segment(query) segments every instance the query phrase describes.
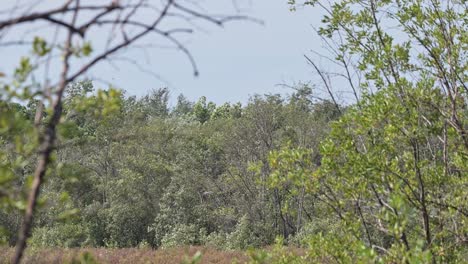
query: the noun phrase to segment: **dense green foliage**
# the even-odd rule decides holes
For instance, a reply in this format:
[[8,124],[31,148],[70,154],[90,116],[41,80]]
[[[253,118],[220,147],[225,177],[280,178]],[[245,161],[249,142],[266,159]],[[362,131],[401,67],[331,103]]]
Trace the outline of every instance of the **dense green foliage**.
[[[141,245],[168,246],[187,244],[205,244],[232,249],[266,245],[272,242],[276,235],[294,236],[310,218],[312,197],[303,194],[299,201],[290,194],[286,183],[277,186],[270,176],[269,152],[284,147],[316,148],[327,133],[329,121],[339,116],[329,102],[313,104],[309,100],[311,90],[306,86],[286,99],[278,95],[254,96],[244,108],[238,104],[217,106],[203,97],[194,104],[180,96],[176,106],[169,109],[166,89],[157,90],[140,99],[122,96],[115,105],[120,106],[119,110],[100,116],[99,96],[85,97],[93,88],[88,81],[71,86],[66,99],[65,119],[62,124],[55,170],[49,174],[41,197],[45,201],[37,218],[31,244],[37,246],[90,246],[133,247]],[[9,213],[1,218],[3,226],[18,227],[19,217]],[[73,103],[77,100],[88,103],[82,109]],[[14,243],[15,228],[11,228],[10,243]],[[25,107],[26,112],[35,110]],[[286,204],[291,209],[284,211]],[[66,216],[68,221],[60,221]]]

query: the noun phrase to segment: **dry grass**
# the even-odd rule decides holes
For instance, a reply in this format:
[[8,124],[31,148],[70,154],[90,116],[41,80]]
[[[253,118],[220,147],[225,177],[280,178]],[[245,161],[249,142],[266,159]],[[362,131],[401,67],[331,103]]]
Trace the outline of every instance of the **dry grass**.
[[[210,248],[196,247],[188,247],[158,250],[129,248],[125,249],[89,248],[79,249],[52,249],[28,250],[24,259],[23,263],[45,264],[60,263],[69,263],[73,260],[78,260],[87,252],[91,253],[94,259],[99,263],[106,263],[110,264],[119,263],[135,264],[142,263],[156,263],[164,264],[181,263],[186,256],[192,256],[198,251],[202,252],[202,259],[201,263],[217,263],[221,264],[228,263],[245,263],[248,259],[245,252],[237,251],[222,251]],[[14,252],[14,248],[0,248],[0,264],[7,264]]]

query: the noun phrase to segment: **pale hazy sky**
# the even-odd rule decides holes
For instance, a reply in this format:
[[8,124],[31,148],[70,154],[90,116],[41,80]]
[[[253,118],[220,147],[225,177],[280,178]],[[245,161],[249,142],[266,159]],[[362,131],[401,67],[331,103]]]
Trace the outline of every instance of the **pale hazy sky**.
[[[186,44],[193,54],[198,65],[200,73],[200,77],[194,77],[189,63],[182,53],[168,50],[161,50],[149,55],[137,50],[131,52],[127,55],[159,74],[166,82],[162,82],[153,76],[143,73],[132,65],[121,63],[117,69],[104,62],[94,69],[90,74],[108,80],[120,88],[127,90],[128,94],[142,96],[152,89],[167,86],[172,92],[174,98],[181,92],[193,101],[205,94],[209,100],[219,103],[227,101],[237,101],[246,102],[250,95],[269,93],[284,93],[292,91],[277,85],[282,83],[290,85],[302,81],[317,80],[311,67],[306,62],[302,54],[310,54],[310,50],[320,51],[321,47],[321,41],[315,34],[311,25],[319,27],[321,16],[317,9],[308,8],[294,12],[289,11],[287,0],[252,0],[247,9],[247,14],[264,21],[264,25],[244,21],[228,23],[224,28],[206,25],[203,28],[205,32],[199,31],[192,35]],[[5,58],[0,65],[0,70],[6,66],[8,60],[16,61],[21,54],[15,54],[15,49],[1,55]]]

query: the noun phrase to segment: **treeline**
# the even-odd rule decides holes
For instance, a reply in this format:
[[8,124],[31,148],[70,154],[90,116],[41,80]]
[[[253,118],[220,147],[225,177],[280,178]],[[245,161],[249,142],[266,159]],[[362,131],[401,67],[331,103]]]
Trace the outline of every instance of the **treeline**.
[[[91,82],[82,82],[70,86],[65,101],[65,120],[60,130],[59,147],[55,160],[55,167],[48,176],[41,198],[44,202],[36,220],[31,245],[44,247],[132,247],[147,245],[154,247],[193,244],[235,249],[269,245],[278,234],[292,240],[299,235],[304,226],[316,219],[313,197],[303,191],[293,198],[288,188],[278,188],[271,179],[272,169],[269,161],[272,151],[287,148],[317,149],[320,142],[328,133],[330,121],[336,120],[340,114],[334,105],[327,101],[314,103],[311,99],[312,90],[304,85],[289,96],[271,95],[253,96],[246,105],[226,103],[218,106],[202,97],[196,102],[190,102],[181,94],[173,108],[168,107],[169,91],[165,89],[156,90],[142,98],[120,96],[112,101],[109,112],[104,115],[99,95],[93,95]],[[0,214],[1,225],[9,227],[7,238],[11,246],[15,244],[17,229],[20,223],[20,215],[9,212]],[[16,105],[18,113],[24,113],[25,119],[33,119],[36,107],[32,104],[28,106]],[[32,169],[32,164],[24,168],[15,183],[20,186]],[[315,167],[320,164],[319,152],[310,155]],[[80,102],[81,107],[76,107],[75,102]]]

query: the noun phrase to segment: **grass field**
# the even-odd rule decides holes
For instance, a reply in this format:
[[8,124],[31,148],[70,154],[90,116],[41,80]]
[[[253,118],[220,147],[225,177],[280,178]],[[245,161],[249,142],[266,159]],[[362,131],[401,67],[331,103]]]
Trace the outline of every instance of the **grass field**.
[[[184,247],[159,250],[128,248],[124,249],[91,248],[81,249],[54,249],[28,250],[24,259],[23,263],[45,264],[54,263],[85,263],[89,264],[93,262],[91,258],[97,263],[125,263],[129,264],[138,263],[157,263],[163,264],[182,263],[186,257],[189,259],[199,251],[203,254],[200,263],[217,263],[221,264],[228,263],[245,263],[249,259],[246,253],[241,251],[222,251],[210,248],[198,247]],[[0,248],[0,264],[8,264],[14,252],[14,248]]]

